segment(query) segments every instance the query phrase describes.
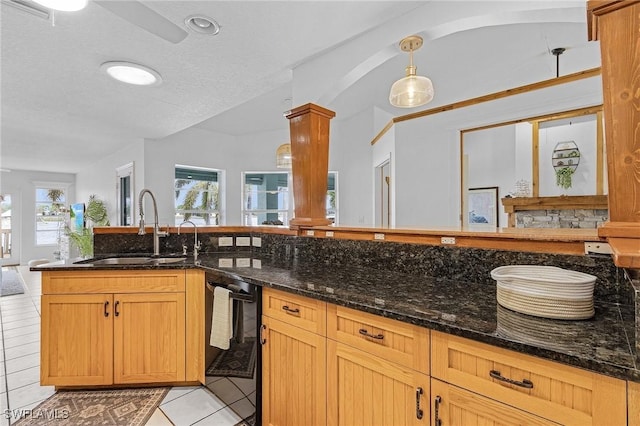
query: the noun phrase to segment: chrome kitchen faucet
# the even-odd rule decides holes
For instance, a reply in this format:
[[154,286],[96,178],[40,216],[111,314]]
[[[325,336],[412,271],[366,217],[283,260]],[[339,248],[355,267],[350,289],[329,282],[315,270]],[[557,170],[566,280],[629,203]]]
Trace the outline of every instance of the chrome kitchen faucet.
[[[192,221],[188,220],[184,220],[183,222],[179,224],[177,234],[180,235],[180,229],[183,225],[188,223],[192,225],[193,225],[194,229],[194,250],[193,248],[194,260],[198,259],[197,258],[199,249],[201,248],[201,245],[198,239],[197,227]],[[187,248],[186,245],[183,245],[183,254],[187,254],[186,253]]]
[[151,195],[153,205],[154,213],[154,222],[155,220],[153,231],[154,255],[157,256],[159,255],[159,237],[165,237],[170,234],[166,231],[160,231],[158,221],[158,214],[157,205],[155,197],[151,191],[147,189],[142,189],[139,194],[139,207],[140,215],[139,228],[138,235],[144,235],[146,234],[144,218],[143,201],[144,195],[147,194]]

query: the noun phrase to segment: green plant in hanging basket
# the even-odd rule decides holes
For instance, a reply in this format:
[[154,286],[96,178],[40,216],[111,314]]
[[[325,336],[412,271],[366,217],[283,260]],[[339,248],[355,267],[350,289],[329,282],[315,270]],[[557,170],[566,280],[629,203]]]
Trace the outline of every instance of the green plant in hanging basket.
[[572,185],[572,176],[575,170],[569,167],[565,167],[563,168],[559,168],[555,170],[556,174],[556,185],[564,189],[569,189]]

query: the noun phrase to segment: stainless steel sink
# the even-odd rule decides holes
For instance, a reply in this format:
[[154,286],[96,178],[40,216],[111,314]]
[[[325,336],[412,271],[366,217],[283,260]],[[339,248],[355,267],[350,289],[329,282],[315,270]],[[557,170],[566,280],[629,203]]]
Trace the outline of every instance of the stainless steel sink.
[[133,265],[144,264],[149,263],[152,259],[148,257],[114,257],[95,260],[86,263],[91,263],[95,265]]
[[152,258],[150,259],[150,263],[161,264],[166,264],[177,263],[185,260],[187,258],[185,257],[163,257],[159,258]]
[[96,265],[135,265],[158,264],[170,264],[184,261],[187,257],[111,257],[102,259],[86,261],[82,263],[90,263]]

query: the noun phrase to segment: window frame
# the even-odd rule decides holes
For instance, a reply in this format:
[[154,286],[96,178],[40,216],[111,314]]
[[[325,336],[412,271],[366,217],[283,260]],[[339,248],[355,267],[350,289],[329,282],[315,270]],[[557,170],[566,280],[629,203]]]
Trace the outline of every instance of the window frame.
[[[224,195],[225,189],[224,170],[214,168],[176,164],[174,168],[173,190],[175,222],[175,226],[177,226],[185,220],[183,216],[187,213],[191,215],[200,213],[201,214],[209,214],[213,218],[217,217],[217,223],[205,224],[200,226],[221,226],[225,224],[224,211]],[[200,171],[209,172],[214,172],[216,175],[216,181],[211,181],[217,183],[217,208],[207,210],[195,209],[178,209],[175,192],[179,190],[176,186],[176,181],[179,179],[175,177],[178,169],[189,170],[196,172]],[[177,219],[181,216],[182,220]],[[204,182],[206,180],[198,180]]]
[[[33,182],[34,206],[34,245],[37,247],[54,247],[59,245],[60,237],[64,232],[64,228],[67,224],[68,208],[67,206],[70,205],[69,192],[70,185],[68,183],[39,181],[40,182]],[[38,230],[38,217],[42,217],[46,216],[38,213],[38,206],[44,204],[50,204],[52,208],[54,203],[53,201],[47,202],[38,198],[38,194],[39,190],[44,190],[48,192],[50,190],[61,190],[63,193],[63,201],[60,203],[61,207],[60,214],[56,215],[61,219],[57,219],[58,224],[56,241],[51,243],[45,243],[39,242],[39,236],[41,236],[43,232],[51,232],[51,230]]]

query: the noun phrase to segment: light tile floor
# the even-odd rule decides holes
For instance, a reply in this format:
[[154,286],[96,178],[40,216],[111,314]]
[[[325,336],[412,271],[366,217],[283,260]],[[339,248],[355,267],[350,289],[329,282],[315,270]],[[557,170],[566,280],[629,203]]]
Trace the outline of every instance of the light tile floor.
[[[24,294],[0,297],[1,340],[0,363],[0,426],[7,426],[16,421],[15,410],[31,409],[55,393],[53,386],[40,386],[39,381],[40,323],[40,305],[41,283],[39,272],[31,272],[27,266],[17,267],[27,286]],[[148,426],[176,425],[214,425],[219,426],[234,425],[255,411],[255,384],[252,380],[231,378],[207,377],[207,386],[177,387],[172,388],[147,423]]]

